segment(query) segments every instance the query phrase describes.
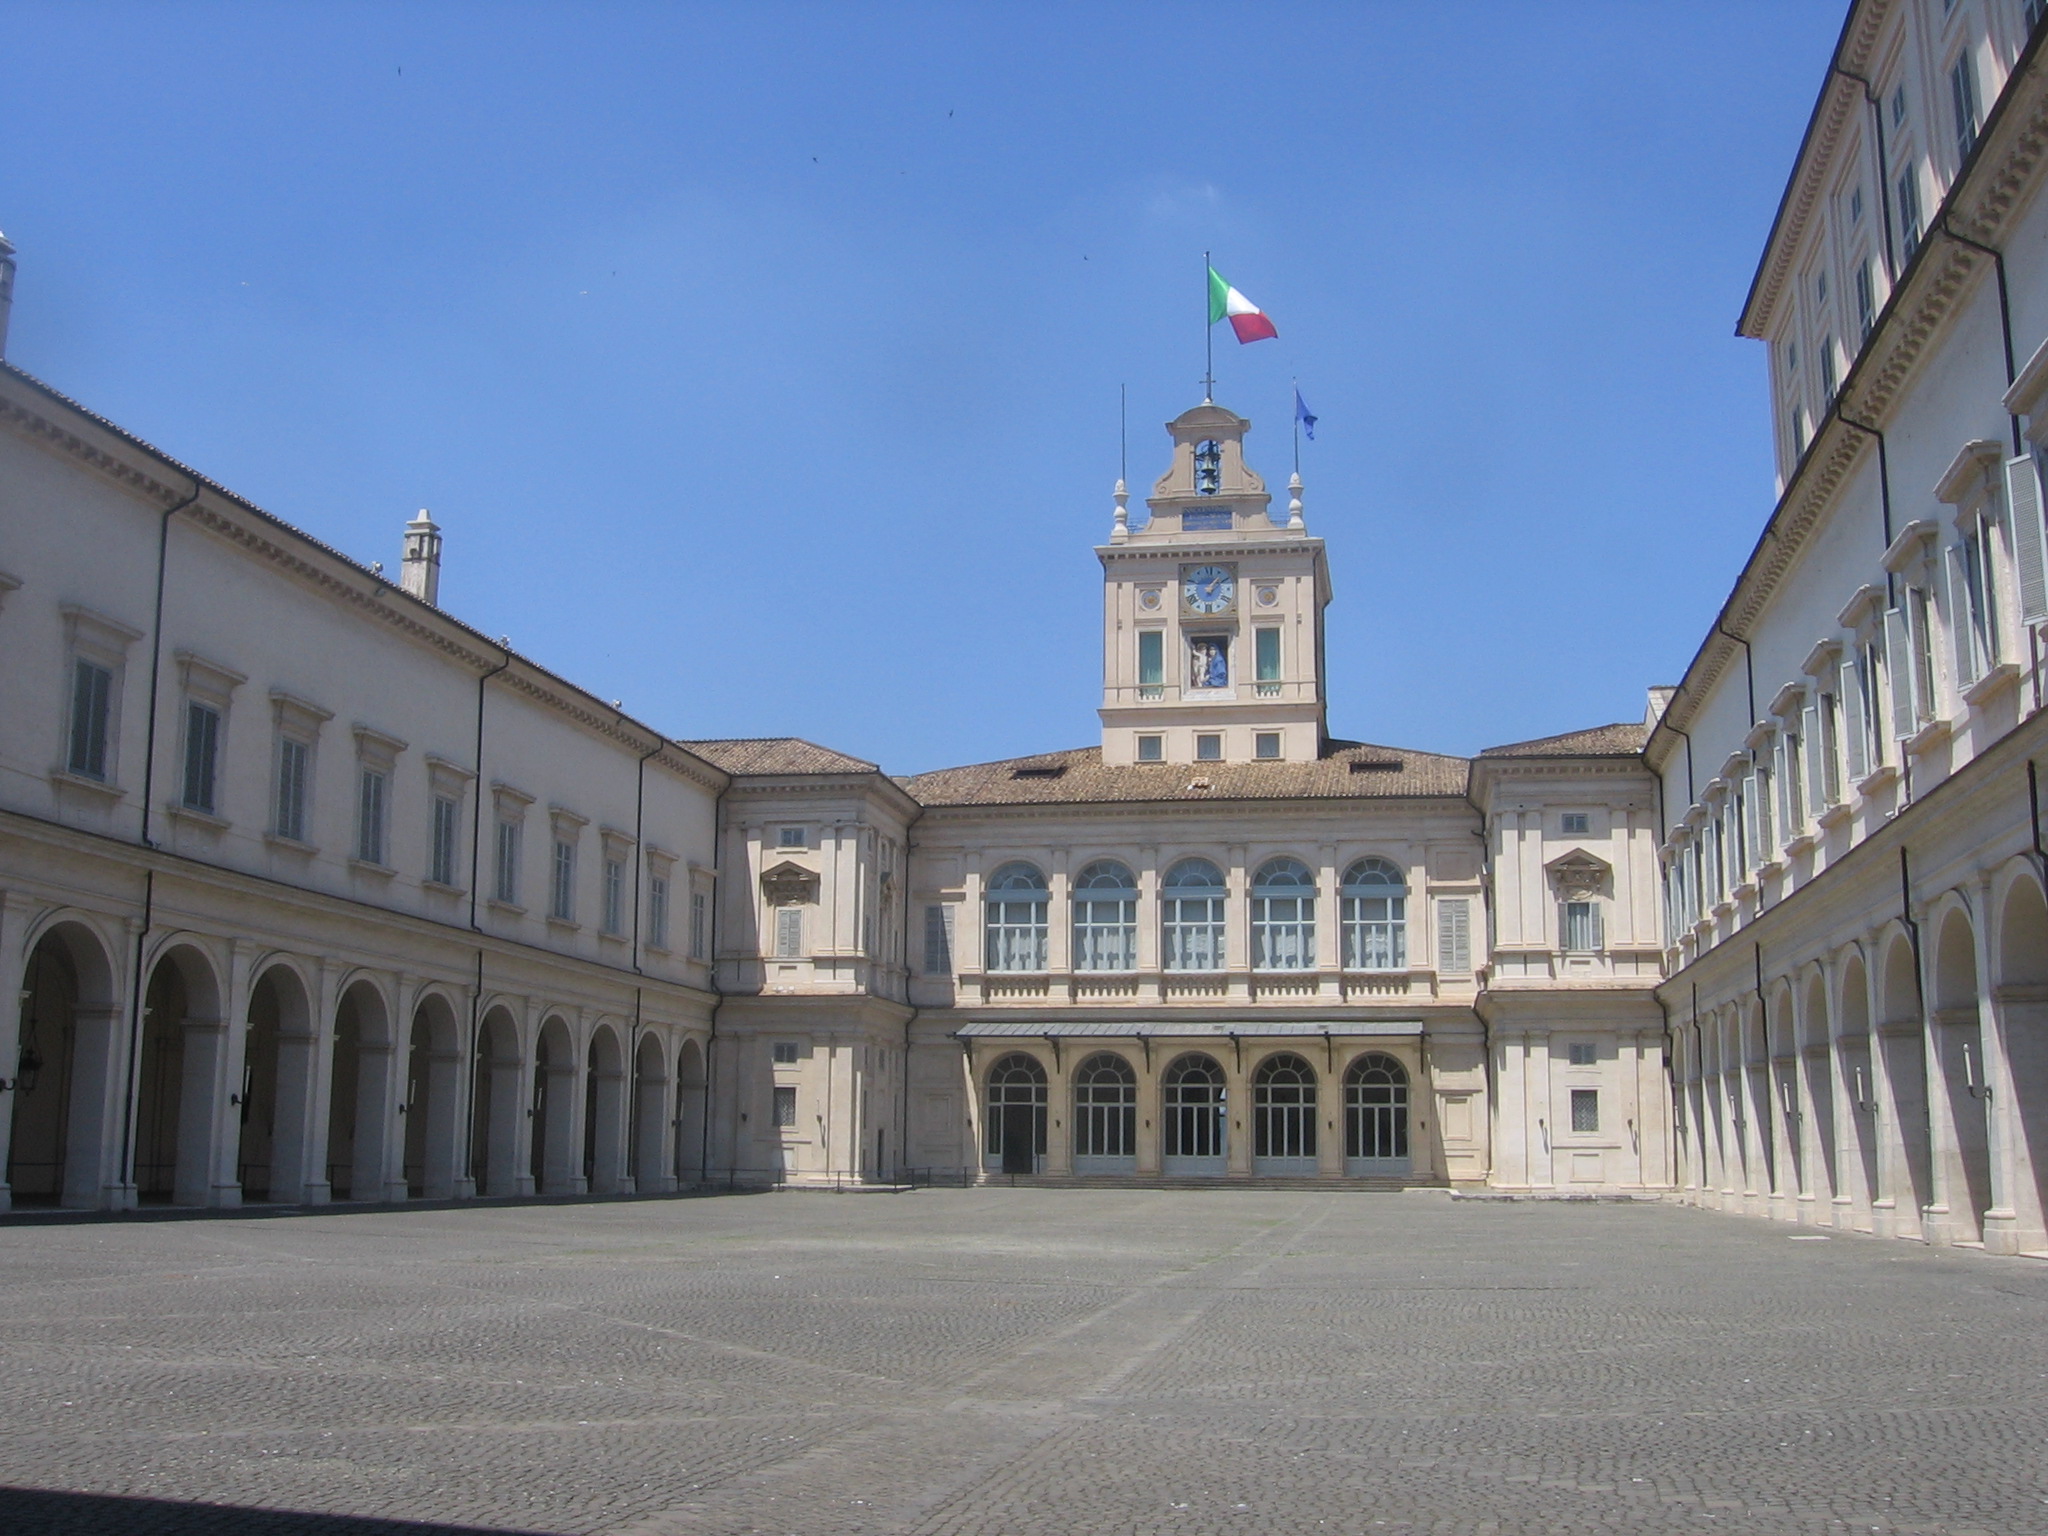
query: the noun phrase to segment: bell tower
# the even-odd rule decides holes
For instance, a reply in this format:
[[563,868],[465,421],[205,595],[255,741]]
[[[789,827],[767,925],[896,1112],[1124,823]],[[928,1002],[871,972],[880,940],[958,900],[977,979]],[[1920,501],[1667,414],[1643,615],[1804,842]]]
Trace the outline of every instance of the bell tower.
[[1288,510],[1276,517],[1264,482],[1245,462],[1243,440],[1252,423],[1213,403],[1203,403],[1166,424],[1173,443],[1172,462],[1147,499],[1148,517],[1141,527],[1130,527],[1127,489],[1119,480],[1111,541],[1097,549],[1106,581],[1102,756],[1105,764],[1306,761],[1319,757],[1325,736],[1324,611],[1331,593],[1323,543],[1305,532],[1299,475],[1290,479]]

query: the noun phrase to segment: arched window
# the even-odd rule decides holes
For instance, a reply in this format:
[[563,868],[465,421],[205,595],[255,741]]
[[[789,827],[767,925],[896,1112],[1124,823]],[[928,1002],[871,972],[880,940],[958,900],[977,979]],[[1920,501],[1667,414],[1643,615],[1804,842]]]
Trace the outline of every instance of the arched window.
[[1002,865],[988,880],[985,898],[986,969],[991,972],[1038,972],[1046,969],[1049,895],[1045,879],[1036,867],[1022,861]]
[[1162,885],[1161,909],[1164,967],[1170,971],[1211,971],[1223,969],[1225,951],[1225,889],[1223,873],[1209,860],[1189,857],[1171,867]]
[[988,1072],[986,1142],[988,1156],[999,1161],[1002,1172],[1031,1174],[1037,1171],[1037,1159],[1045,1153],[1047,1086],[1044,1068],[1033,1056],[1019,1052],[1001,1057]]
[[1344,968],[1352,970],[1398,970],[1407,967],[1405,878],[1399,868],[1384,858],[1370,857],[1356,861],[1344,874],[1342,886]]
[[1131,1066],[1120,1056],[1102,1052],[1081,1063],[1074,1076],[1074,1151],[1077,1159],[1133,1159],[1136,1154],[1136,1076]]
[[1407,1171],[1409,1152],[1407,1071],[1395,1057],[1374,1051],[1356,1059],[1345,1073],[1346,1162],[1353,1166],[1349,1172]]
[[1114,860],[1096,860],[1083,868],[1073,885],[1073,967],[1080,971],[1128,971],[1136,969],[1136,922],[1137,892],[1135,879],[1128,867]]
[[1261,1063],[1253,1076],[1254,1159],[1296,1161],[1316,1158],[1317,1080],[1313,1069],[1305,1059],[1292,1053],[1280,1053]]
[[1257,871],[1252,886],[1253,967],[1264,970],[1308,970],[1315,965],[1315,879],[1311,871],[1298,860],[1283,857],[1270,860]]
[[1206,1055],[1186,1055],[1171,1063],[1162,1079],[1164,1172],[1222,1172],[1226,1146],[1226,1079],[1220,1066]]

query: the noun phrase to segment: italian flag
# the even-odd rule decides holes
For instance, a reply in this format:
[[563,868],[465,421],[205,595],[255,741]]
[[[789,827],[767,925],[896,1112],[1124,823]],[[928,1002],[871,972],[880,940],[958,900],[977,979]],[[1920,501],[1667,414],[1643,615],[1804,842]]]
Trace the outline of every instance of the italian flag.
[[1210,267],[1208,271],[1209,289],[1209,322],[1211,326],[1227,318],[1240,344],[1277,337],[1277,332],[1272,322],[1261,310]]

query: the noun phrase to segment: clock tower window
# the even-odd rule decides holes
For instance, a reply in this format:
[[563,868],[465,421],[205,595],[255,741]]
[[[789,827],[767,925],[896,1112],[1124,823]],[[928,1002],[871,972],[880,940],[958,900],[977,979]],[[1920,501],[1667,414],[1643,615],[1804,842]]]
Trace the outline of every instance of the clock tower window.
[[1158,699],[1164,697],[1164,632],[1157,629],[1140,630],[1138,637],[1138,670],[1139,698],[1144,699]]
[[1262,627],[1254,630],[1256,694],[1261,697],[1277,697],[1280,693],[1281,670],[1280,651],[1281,631],[1273,627]]

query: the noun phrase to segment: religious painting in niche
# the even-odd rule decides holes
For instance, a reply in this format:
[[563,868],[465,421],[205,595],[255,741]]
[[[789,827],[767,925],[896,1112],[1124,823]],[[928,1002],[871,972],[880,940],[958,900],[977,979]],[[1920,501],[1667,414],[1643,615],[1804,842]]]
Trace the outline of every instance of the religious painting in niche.
[[1190,638],[1190,687],[1194,689],[1220,689],[1229,687],[1228,636],[1200,636]]

